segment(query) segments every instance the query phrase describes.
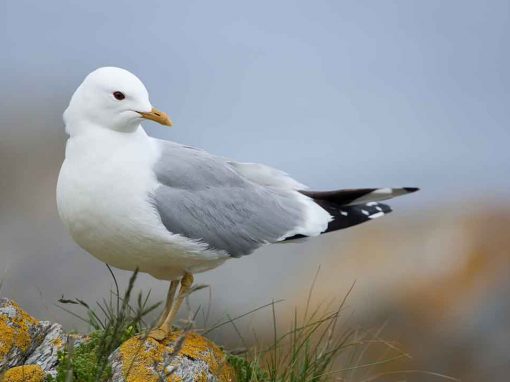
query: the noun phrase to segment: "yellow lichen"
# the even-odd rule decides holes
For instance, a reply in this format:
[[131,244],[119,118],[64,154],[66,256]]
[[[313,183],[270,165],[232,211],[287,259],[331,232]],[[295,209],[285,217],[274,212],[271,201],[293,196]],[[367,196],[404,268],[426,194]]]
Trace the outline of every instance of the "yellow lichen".
[[56,337],[58,338],[55,338],[52,342],[53,345],[58,349],[59,349],[63,346],[63,342],[61,337]]
[[120,352],[123,365],[123,370],[122,370],[127,382],[157,382],[160,378],[153,370],[153,364],[161,364],[163,360],[164,346],[155,340],[149,339],[144,340],[139,337],[133,337],[122,344],[120,348]]
[[[184,341],[180,350],[178,353],[192,359],[204,361],[209,367],[211,374],[215,375],[219,381],[225,382],[234,380],[234,371],[227,362],[225,353],[215,344],[206,338],[194,332],[187,332],[185,335]],[[183,333],[179,331],[174,331],[165,339],[165,344],[170,347],[182,337]],[[206,380],[206,375],[203,375],[203,379]]]
[[[183,336],[183,332],[178,331],[172,333],[161,343],[152,339],[146,339],[145,341],[139,337],[134,337],[122,344],[120,350],[122,360],[123,370],[122,370],[127,382],[156,382],[161,380],[160,376],[166,374],[163,368],[166,366],[177,366],[175,361],[169,365],[163,365],[164,355],[172,353],[175,346]],[[227,363],[225,354],[219,347],[204,337],[192,332],[187,332],[177,355],[186,357],[193,360],[201,360],[207,364],[211,373],[221,382],[230,382],[235,380],[233,368]],[[208,379],[205,371],[195,377],[196,382],[204,382]],[[167,379],[168,382],[181,382],[181,378],[175,374],[171,374]]]
[[24,311],[14,302],[10,300],[9,304],[15,311],[15,315],[11,318],[4,314],[0,314],[0,359],[2,359],[15,347],[19,349],[23,352],[27,350],[31,343],[31,341],[29,330],[30,327],[35,325],[39,322]]
[[43,382],[45,378],[45,373],[39,365],[27,365],[21,366],[14,367],[6,371],[1,379],[1,382]]

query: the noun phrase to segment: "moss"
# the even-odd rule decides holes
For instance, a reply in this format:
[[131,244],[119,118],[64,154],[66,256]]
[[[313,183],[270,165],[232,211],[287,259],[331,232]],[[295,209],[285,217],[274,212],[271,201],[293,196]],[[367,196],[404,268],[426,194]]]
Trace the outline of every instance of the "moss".
[[[119,333],[112,333],[112,329],[95,331],[85,337],[72,334],[68,337],[80,342],[69,352],[68,348],[58,352],[59,358],[56,378],[50,378],[49,381],[63,382],[67,380],[67,375],[71,372],[75,381],[84,382],[99,382],[106,381],[112,376],[112,371],[107,358],[110,354],[109,345],[115,344],[115,341],[121,341],[126,340],[133,336],[135,329],[131,326],[129,326]],[[53,342],[57,346],[63,345],[61,340],[57,339]]]
[[75,347],[71,354],[66,351],[59,351],[59,362],[57,368],[57,375],[55,379],[58,382],[65,382],[69,372],[71,372],[75,381],[85,382],[106,381],[111,375],[111,368],[106,368],[98,378],[99,371],[98,360],[99,355],[98,350],[103,333],[99,331],[91,333],[87,341]]
[[25,365],[11,368],[5,372],[1,381],[4,382],[43,382],[45,379],[45,374],[42,368],[38,365]]
[[[123,370],[122,370],[127,382],[156,382],[161,381],[161,375],[167,374],[163,368],[170,365],[165,364],[165,356],[172,353],[176,345],[184,333],[177,331],[172,333],[161,343],[149,338],[145,340],[139,337],[134,337],[124,343],[120,348]],[[192,360],[200,360],[207,364],[211,374],[215,376],[220,382],[227,382],[235,380],[233,368],[227,363],[225,353],[216,345],[204,337],[192,332],[187,332],[181,347],[177,353],[178,356],[186,357]],[[172,374],[166,380],[170,382],[180,382],[181,378],[178,375]],[[194,378],[198,382],[207,381],[207,374],[204,372]]]
[[262,369],[258,363],[253,361],[251,362],[244,358],[239,356],[229,355],[228,358],[228,362],[232,367],[235,373],[236,378],[237,382],[265,381],[269,380],[268,374]]
[[24,311],[13,301],[9,301],[9,305],[15,312],[12,318],[5,314],[0,314],[0,359],[3,359],[13,348],[17,348],[22,352],[26,352],[32,341],[29,329],[37,324],[39,322]]

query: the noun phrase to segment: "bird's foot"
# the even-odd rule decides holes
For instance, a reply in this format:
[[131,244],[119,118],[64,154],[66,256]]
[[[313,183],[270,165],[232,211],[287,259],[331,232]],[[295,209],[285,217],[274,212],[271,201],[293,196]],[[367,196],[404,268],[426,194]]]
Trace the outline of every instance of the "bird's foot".
[[153,329],[149,332],[147,337],[150,338],[151,338],[159,342],[159,341],[163,341],[168,335],[170,331],[168,328],[162,327],[158,327],[160,328]]

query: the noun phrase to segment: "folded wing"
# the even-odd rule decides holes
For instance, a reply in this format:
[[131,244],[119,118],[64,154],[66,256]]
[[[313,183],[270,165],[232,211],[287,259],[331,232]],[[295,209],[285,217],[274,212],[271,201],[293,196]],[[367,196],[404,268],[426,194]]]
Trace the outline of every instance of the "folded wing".
[[252,180],[229,161],[200,150],[170,142],[157,140],[161,150],[161,155],[154,169],[160,184],[152,197],[155,206],[166,229],[172,233],[205,243],[212,249],[224,251],[230,255],[236,257],[248,254],[263,244],[273,243],[298,234],[309,235],[317,235],[326,229],[331,216],[310,199],[292,188],[272,185],[263,185]]
[[154,169],[160,185],[151,197],[163,224],[169,232],[202,242],[212,249],[225,252],[234,257],[246,255],[265,244],[312,236],[349,227],[383,216],[391,211],[390,207],[378,202],[416,191],[416,188],[378,188],[352,189],[320,192],[304,190],[305,186],[296,181],[283,172],[260,164],[234,162],[191,147],[167,141],[155,140],[162,153]]

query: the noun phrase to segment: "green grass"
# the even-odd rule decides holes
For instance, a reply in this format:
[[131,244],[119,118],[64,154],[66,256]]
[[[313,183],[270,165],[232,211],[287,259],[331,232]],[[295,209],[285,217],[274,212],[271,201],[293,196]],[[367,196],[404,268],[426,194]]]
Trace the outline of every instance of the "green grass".
[[57,370],[56,382],[100,382],[107,381],[111,374],[111,369],[107,359],[113,351],[119,347],[122,343],[136,334],[144,331],[148,326],[144,319],[149,313],[158,307],[161,303],[149,304],[150,292],[145,295],[140,292],[137,296],[135,305],[130,303],[137,274],[136,270],[132,275],[124,294],[120,295],[117,280],[108,266],[115,284],[115,291],[111,291],[109,298],[96,303],[96,308],[92,307],[84,301],[79,299],[64,299],[63,297],[59,300],[60,304],[78,306],[84,309],[86,313],[85,317],[61,306],[62,309],[90,325],[92,331],[86,340],[76,346],[69,344],[66,349],[59,353],[59,364]]
[[[351,289],[336,305],[325,306],[320,304],[312,308],[312,294],[315,282],[314,278],[304,311],[294,310],[294,315],[290,328],[282,331],[278,322],[277,305],[280,301],[275,301],[233,318],[227,316],[226,320],[197,331],[207,336],[219,328],[230,324],[244,346],[244,350],[237,354],[228,354],[228,361],[234,369],[238,382],[327,382],[331,381],[360,382],[376,381],[390,375],[424,373],[430,376],[452,380],[456,379],[430,372],[411,370],[392,370],[381,373],[378,367],[409,356],[391,343],[380,338],[381,330],[371,331],[346,328],[347,324],[340,322]],[[119,345],[136,334],[146,332],[150,325],[143,319],[160,304],[150,304],[150,292],[144,295],[140,292],[135,299],[132,292],[138,272],[134,272],[125,291],[121,296],[116,278],[109,267],[115,286],[108,299],[103,299],[93,307],[79,299],[61,299],[60,303],[85,309],[85,317],[63,306],[65,311],[88,323],[92,329],[89,339],[78,346],[69,346],[59,354],[58,375],[50,382],[106,382],[112,374],[107,358]],[[260,341],[255,334],[253,340],[248,341],[237,325],[239,321],[263,309],[269,310],[272,320],[272,340]],[[197,310],[188,325],[193,325],[194,318],[199,314]]]
[[[361,330],[345,329],[340,323],[341,315],[351,289],[335,308],[324,307],[319,304],[316,308],[312,309],[312,293],[315,281],[310,289],[305,309],[302,314],[295,308],[291,328],[282,331],[278,329],[276,305],[279,301],[270,304],[273,328],[271,341],[263,343],[255,339],[254,344],[247,346],[247,351],[241,356],[231,355],[229,360],[236,372],[238,382],[323,382],[336,380],[345,381],[362,381],[369,377],[375,366],[385,364],[409,356],[394,345],[380,338],[380,331],[372,332]],[[368,361],[367,352],[375,347],[379,347],[380,357]],[[247,342],[237,326],[234,319],[230,319],[223,323],[231,323],[243,344]]]

